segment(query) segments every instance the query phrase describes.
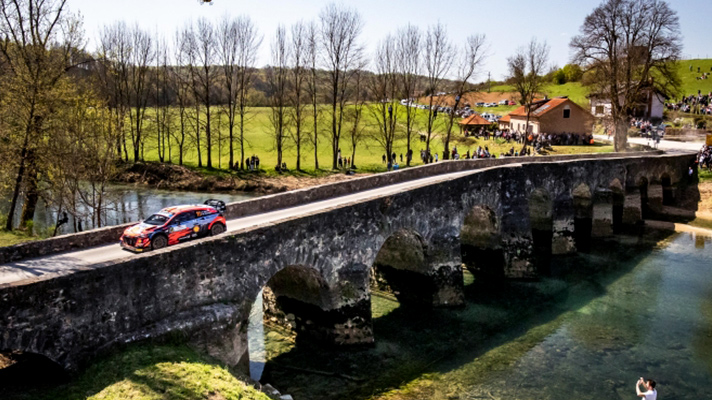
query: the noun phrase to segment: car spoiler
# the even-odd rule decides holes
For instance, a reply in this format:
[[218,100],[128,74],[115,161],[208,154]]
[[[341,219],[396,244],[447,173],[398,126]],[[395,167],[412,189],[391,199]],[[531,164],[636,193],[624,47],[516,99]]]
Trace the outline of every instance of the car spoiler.
[[204,204],[212,207],[222,213],[226,211],[226,206],[225,202],[222,201],[217,199],[209,199],[204,202]]

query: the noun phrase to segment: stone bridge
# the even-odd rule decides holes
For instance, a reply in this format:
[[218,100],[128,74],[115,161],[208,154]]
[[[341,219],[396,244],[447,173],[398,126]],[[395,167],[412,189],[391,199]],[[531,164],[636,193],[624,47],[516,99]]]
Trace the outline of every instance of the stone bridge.
[[586,248],[592,236],[605,236],[638,226],[642,220],[661,212],[663,205],[696,204],[698,198],[696,173],[688,177],[688,168],[695,165],[693,154],[641,154],[601,157],[584,157],[566,161],[542,158],[532,163],[497,165],[444,176],[442,180],[392,195],[367,198],[345,205],[313,212],[307,215],[116,261],[61,276],[0,285],[0,351],[20,351],[40,354],[73,371],[101,351],[123,343],[179,335],[204,351],[232,365],[247,361],[247,321],[252,305],[264,287],[274,301],[270,303],[293,320],[299,340],[314,339],[336,345],[357,345],[373,343],[370,291],[372,280],[385,281],[403,302],[419,302],[434,306],[457,306],[463,304],[463,262],[481,279],[532,279],[547,273],[551,255],[571,253]]

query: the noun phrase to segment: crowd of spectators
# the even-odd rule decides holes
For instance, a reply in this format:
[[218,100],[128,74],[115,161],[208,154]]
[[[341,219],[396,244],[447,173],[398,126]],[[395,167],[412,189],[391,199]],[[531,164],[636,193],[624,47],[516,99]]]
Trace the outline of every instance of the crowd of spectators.
[[[544,143],[548,145],[584,145],[593,143],[593,136],[574,133],[568,133],[550,134],[545,133],[541,134],[529,134],[527,138],[529,143],[533,145],[537,143]],[[482,129],[465,132],[465,136],[470,136],[487,140],[502,139],[507,141],[507,143],[513,141],[517,143],[523,143],[525,137],[524,133],[518,131],[498,130],[492,131],[482,128]]]
[[703,95],[699,90],[697,94],[686,96],[682,96],[679,101],[667,102],[665,105],[668,110],[675,111],[679,111],[687,113],[701,114],[708,115],[712,115],[712,92]]

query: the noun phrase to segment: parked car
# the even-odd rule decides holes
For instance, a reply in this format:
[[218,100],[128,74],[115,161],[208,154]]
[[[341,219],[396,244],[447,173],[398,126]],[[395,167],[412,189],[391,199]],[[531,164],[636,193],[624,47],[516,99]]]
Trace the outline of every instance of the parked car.
[[500,100],[498,104],[501,105],[508,105],[509,101],[505,99],[506,100]]
[[515,102],[511,100],[510,100],[508,104],[509,105],[511,106],[516,105],[516,102]]
[[487,103],[482,102],[478,102],[474,105],[477,107],[485,107],[485,104]]
[[226,210],[225,203],[219,200],[210,199],[203,205],[182,205],[165,208],[151,216],[142,222],[126,229],[120,238],[120,244],[123,249],[136,252],[141,252],[152,249],[158,249],[195,238],[213,235],[218,235],[226,231],[226,220],[222,213]]

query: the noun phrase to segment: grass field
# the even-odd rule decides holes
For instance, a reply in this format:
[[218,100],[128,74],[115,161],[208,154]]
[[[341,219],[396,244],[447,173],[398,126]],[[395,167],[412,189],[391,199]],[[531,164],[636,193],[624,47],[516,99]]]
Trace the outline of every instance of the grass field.
[[[275,169],[277,158],[273,139],[270,134],[272,128],[269,122],[269,108],[253,108],[250,113],[250,119],[246,126],[246,156],[257,155],[260,159],[260,168],[270,174],[276,174]],[[380,172],[386,170],[386,165],[381,161],[385,152],[382,146],[375,138],[378,131],[376,120],[370,111],[364,110],[362,139],[357,144],[354,160],[359,172]],[[460,154],[464,155],[468,149],[473,152],[480,146],[489,146],[489,151],[498,154],[513,147],[518,151],[520,147],[516,144],[478,140],[461,136],[457,122],[451,132],[451,146],[456,145]],[[321,133],[317,150],[320,170],[330,171],[332,166],[332,151],[329,133],[330,121],[323,117],[318,128]],[[220,124],[221,139],[213,138],[213,168],[219,170],[227,170],[229,158],[226,123],[224,117]],[[413,165],[420,165],[420,150],[425,148],[425,143],[420,141],[418,133],[425,133],[425,111],[418,109],[418,122],[415,127],[416,133],[411,146],[414,152]],[[325,172],[315,170],[314,151],[312,144],[304,144],[301,156],[301,167],[305,174],[318,175]],[[441,159],[444,146],[442,139],[445,133],[446,117],[438,117],[431,143],[431,149],[439,154]],[[352,143],[350,139],[351,124],[347,121],[343,127],[343,132],[340,144],[343,157],[352,157]],[[611,146],[595,147],[585,146],[580,148],[572,147],[556,147],[557,153],[613,151]],[[293,170],[296,165],[296,145],[289,139],[283,157],[288,169]],[[198,158],[195,144],[191,142],[185,147],[184,164],[191,167],[198,167]],[[146,139],[145,157],[147,161],[157,161],[158,157],[155,148],[153,135],[149,124],[149,135]],[[399,137],[394,143],[394,151],[399,161],[402,153],[405,160],[407,146],[405,138]],[[490,108],[478,108],[483,112],[490,112],[502,115],[515,108],[515,106]],[[201,143],[204,167],[207,160],[203,137]],[[178,152],[174,150],[171,158],[175,164],[178,160]],[[306,131],[312,131],[312,124],[307,122]],[[399,124],[402,128],[404,118],[401,114]],[[234,155],[239,161],[239,148]],[[206,171],[206,173],[220,173],[220,171]]]
[[[688,95],[697,94],[699,89],[703,95],[712,92],[712,59],[694,59],[680,61],[678,70],[681,81],[681,94]],[[702,75],[702,71],[710,74],[709,78],[705,80],[698,80],[696,78]],[[696,72],[698,67],[700,67],[700,73]],[[692,66],[692,71],[690,71],[690,66]]]

